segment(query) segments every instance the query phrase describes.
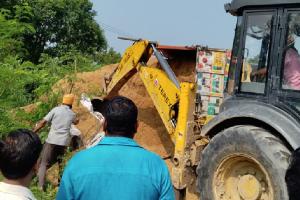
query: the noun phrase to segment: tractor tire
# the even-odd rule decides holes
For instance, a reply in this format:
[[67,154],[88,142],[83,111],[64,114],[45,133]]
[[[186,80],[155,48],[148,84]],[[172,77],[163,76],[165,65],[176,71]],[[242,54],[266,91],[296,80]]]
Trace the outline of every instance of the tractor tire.
[[201,200],[288,200],[288,194],[285,181],[285,172],[288,167],[289,159],[291,153],[279,139],[266,130],[258,127],[245,125],[243,126],[235,126],[227,129],[216,135],[202,152],[200,164],[197,168],[198,177],[197,182]]

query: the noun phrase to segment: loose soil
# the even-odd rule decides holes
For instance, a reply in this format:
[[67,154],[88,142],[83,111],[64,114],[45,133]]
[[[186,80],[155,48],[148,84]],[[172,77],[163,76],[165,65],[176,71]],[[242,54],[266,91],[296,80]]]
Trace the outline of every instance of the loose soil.
[[[137,106],[139,112],[138,116],[139,124],[138,132],[135,137],[135,139],[139,144],[145,148],[158,154],[163,158],[170,157],[173,151],[174,146],[167,132],[159,115],[138,74],[135,74],[121,89],[119,92],[120,95],[125,96],[133,100]],[[104,76],[113,72],[117,65],[107,65],[96,71],[77,74],[77,80],[73,87],[73,91],[79,98],[81,93],[92,94],[91,96],[98,97],[102,97],[103,83]],[[77,126],[82,132],[84,139],[91,137],[96,131],[96,126],[97,122],[82,105],[78,103],[74,107],[75,112],[77,112],[80,118],[80,122]],[[195,60],[187,60],[183,61],[173,60],[175,61],[170,60],[170,64],[175,73],[180,81],[194,81],[194,75],[193,71],[195,64]],[[66,92],[69,90],[70,85],[65,79],[58,82],[55,87],[57,87]],[[148,65],[154,66],[158,66],[156,59],[153,58],[149,60]]]
[[[173,145],[156,109],[142,82],[136,73],[126,84],[125,84],[119,92],[120,95],[125,96],[133,100],[137,106],[139,111],[138,117],[139,123],[138,133],[136,134],[135,139],[139,144],[145,148],[158,154],[164,158],[170,156],[173,149]],[[85,93],[93,97],[101,97],[102,93],[101,92],[103,88],[102,80],[106,74],[110,74],[115,69],[117,65],[109,65],[93,72],[86,72],[77,74],[77,80],[73,87],[73,92],[77,97],[77,101],[79,101],[80,94]],[[85,140],[91,137],[96,131],[96,126],[97,122],[93,116],[78,102],[74,107],[74,111],[78,114],[80,121],[77,127],[82,133]],[[70,86],[65,79],[60,81],[56,84],[55,88],[60,88],[63,92],[67,92]]]
[[[144,148],[156,153],[166,160],[169,169],[171,165],[170,157],[174,149],[174,145],[169,136],[158,113],[139,76],[136,74],[123,86],[119,92],[119,94],[127,97],[134,101],[138,108],[138,112],[139,127],[134,139]],[[75,78],[73,77],[72,81],[67,77],[57,82],[53,87],[53,91],[59,91],[63,93],[69,93],[72,87],[72,93],[76,95],[75,104],[73,108],[79,117],[80,121],[77,127],[82,133],[82,136],[85,141],[89,140],[96,132],[97,122],[95,118],[90,114],[88,110],[79,103],[80,95],[84,93],[93,98],[103,98],[103,81],[105,76],[112,73],[117,66],[117,64],[105,66],[95,71],[91,72],[78,73]],[[194,82],[194,68],[195,64],[194,61],[187,61],[169,60],[170,65],[180,81],[187,81]],[[57,179],[55,178],[57,175],[57,166],[54,166],[50,171],[48,178],[52,183],[57,184]],[[23,108],[25,111],[30,112],[35,110],[36,105],[29,105]],[[147,65],[158,66],[156,58],[151,58]]]
[[[133,100],[137,105],[139,112],[138,116],[139,124],[138,132],[135,137],[135,140],[143,147],[158,154],[164,158],[170,157],[173,151],[174,146],[151,99],[137,73],[120,89],[119,94],[127,97]],[[82,133],[83,138],[85,141],[91,138],[96,132],[97,122],[95,118],[90,114],[88,110],[79,103],[80,96],[83,92],[92,98],[103,98],[103,83],[104,77],[112,73],[117,66],[117,64],[113,64],[102,67],[96,71],[79,73],[74,77],[67,77],[57,82],[53,87],[53,91],[59,91],[63,93],[69,93],[72,87],[72,93],[76,94],[76,102],[73,108],[79,117],[80,121],[77,127]],[[168,60],[168,61],[176,75],[180,81],[187,81],[194,82],[195,57],[186,57],[186,55],[178,55]],[[159,65],[155,57],[151,57],[147,64],[151,66],[159,66]],[[34,111],[37,105],[29,105],[24,108],[27,112]],[[45,96],[41,99],[44,100]]]

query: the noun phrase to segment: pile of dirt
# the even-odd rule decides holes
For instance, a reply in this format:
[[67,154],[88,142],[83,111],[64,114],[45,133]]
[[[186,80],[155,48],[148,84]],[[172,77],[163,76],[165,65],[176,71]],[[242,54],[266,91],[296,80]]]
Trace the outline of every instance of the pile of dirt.
[[[133,100],[136,104],[139,110],[139,117],[138,115],[139,125],[138,132],[135,137],[135,140],[142,146],[147,149],[155,152],[164,157],[168,157],[172,151],[173,145],[167,132],[157,112],[151,99],[138,75],[136,74],[125,84],[119,92],[119,94],[127,97]],[[94,94],[94,96],[102,96],[101,92],[103,88],[102,81],[105,75],[111,73],[115,69],[116,65],[107,65],[96,71],[77,74],[77,81],[72,88],[79,101],[80,94],[84,93],[89,94]],[[97,122],[93,116],[79,103],[74,105],[74,111],[79,114],[80,121],[77,126],[83,134],[84,139],[90,138],[96,131],[96,126]],[[66,93],[69,89],[69,84],[65,79],[58,82],[55,87],[58,87]],[[94,92],[98,90],[98,94]]]
[[[136,104],[139,110],[139,117],[138,115],[139,125],[138,132],[135,137],[135,140],[142,146],[147,149],[155,152],[163,157],[168,157],[172,154],[174,146],[153,103],[142,82],[137,73],[120,89],[119,94],[127,97],[133,100]],[[97,122],[95,119],[79,102],[80,94],[85,93],[93,97],[100,96],[102,95],[103,87],[103,80],[106,75],[112,73],[118,65],[114,65],[107,65],[98,70],[91,72],[78,73],[72,85],[67,77],[60,81],[54,86],[54,90],[59,90],[65,93],[69,92],[71,86],[72,87],[72,91],[77,97],[78,102],[74,107],[75,112],[79,114],[80,122],[77,126],[83,134],[83,138],[86,140],[92,136],[96,131],[96,126]],[[194,81],[195,58],[183,58],[179,59],[169,60],[170,65],[180,81]],[[158,65],[156,58],[151,58],[147,65],[156,66]]]
[[[135,136],[135,140],[143,147],[158,154],[164,158],[168,158],[172,155],[174,145],[169,136],[157,111],[138,74],[136,74],[123,86],[119,92],[119,94],[127,97],[133,100],[137,105],[139,112],[138,118],[139,122],[138,132]],[[71,87],[73,92],[76,96],[75,103],[73,108],[79,117],[80,121],[77,127],[82,133],[83,139],[86,141],[90,139],[96,132],[97,123],[96,119],[92,116],[86,108],[81,105],[79,101],[82,93],[84,93],[93,98],[96,97],[101,97],[103,94],[103,81],[105,76],[112,73],[118,65],[116,64],[105,66],[95,71],[91,72],[78,73],[74,78],[73,76],[71,82],[69,76],[57,82],[53,87],[53,91],[58,91],[64,93],[69,93]],[[172,68],[180,81],[194,81],[194,76],[193,72],[194,66],[194,62],[183,62],[176,60],[170,62]],[[34,112],[38,104],[32,104],[24,107],[25,112]],[[49,178],[54,183],[56,183],[57,173],[50,173]],[[147,63],[152,66],[158,65],[156,59],[153,58]],[[171,165],[170,160],[168,159],[165,161],[170,168]],[[47,99],[47,97],[43,97],[42,101]],[[56,171],[57,166],[51,170]]]
[[[123,86],[119,92],[119,94],[127,97],[133,100],[136,104],[139,110],[139,117],[138,115],[139,125],[138,132],[135,137],[135,140],[142,146],[147,149],[155,152],[163,157],[168,157],[172,154],[174,146],[152,101],[137,73]],[[103,94],[103,81],[105,76],[112,73],[117,66],[116,64],[105,66],[96,71],[90,72],[78,73],[70,82],[70,77],[67,77],[57,82],[53,88],[54,91],[59,91],[63,93],[69,93],[71,87],[73,92],[76,96],[76,102],[74,106],[74,111],[78,114],[80,121],[77,127],[82,133],[84,141],[90,139],[93,134],[96,133],[97,122],[95,118],[90,114],[88,110],[79,103],[80,96],[83,92],[91,97],[101,97]],[[190,61],[170,60],[171,66],[180,81],[193,81],[194,77],[193,70],[195,65],[194,60]],[[156,58],[151,58],[148,64],[152,65],[158,65]],[[30,107],[26,108],[31,111],[34,107]]]
[[138,134],[136,134],[135,138],[139,144],[149,150],[153,151],[157,153],[163,157],[169,157],[173,149],[173,144],[154,105],[141,80],[136,73],[127,83],[120,91],[119,94],[127,97],[133,100],[136,104],[139,110],[139,114],[138,118],[139,122]]
[[[134,75],[123,87],[119,92],[119,94],[127,97],[133,100],[136,104],[139,110],[139,114],[138,118],[139,122],[138,134],[136,134],[135,139],[140,145],[147,149],[155,152],[163,157],[168,157],[172,151],[173,147],[173,144],[157,112],[151,99],[138,75]],[[97,121],[89,112],[89,111],[79,103],[80,95],[84,93],[91,97],[101,97],[103,89],[103,80],[106,75],[112,73],[117,66],[118,65],[108,65],[103,67],[98,70],[91,72],[78,73],[75,78],[73,76],[71,83],[69,77],[64,78],[56,83],[53,88],[54,91],[59,91],[63,93],[69,93],[72,86],[72,91],[76,96],[75,103],[73,108],[79,117],[80,121],[77,127],[82,133],[83,139],[86,140],[90,139],[96,131]],[[35,109],[36,105],[29,105],[23,108],[28,112],[29,112]]]

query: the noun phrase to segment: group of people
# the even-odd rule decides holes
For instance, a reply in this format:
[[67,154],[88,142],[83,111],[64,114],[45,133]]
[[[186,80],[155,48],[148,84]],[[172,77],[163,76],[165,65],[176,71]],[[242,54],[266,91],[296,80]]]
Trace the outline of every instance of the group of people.
[[[152,200],[156,199],[167,200],[171,200],[175,199],[173,188],[168,169],[165,163],[158,155],[146,150],[137,144],[133,139],[138,127],[138,110],[134,102],[125,97],[117,96],[108,101],[102,114],[105,118],[103,126],[105,136],[97,145],[79,152],[69,161],[63,173],[56,199],[59,200],[77,200],[100,199],[105,199]],[[64,153],[68,144],[70,127],[79,122],[75,114],[72,110],[72,106],[74,99],[74,95],[65,95],[63,99],[62,105],[54,108],[34,127],[33,131],[25,129],[20,129],[10,132],[6,138],[0,142],[0,168],[4,179],[0,184],[0,200],[35,200],[34,196],[28,188],[33,177],[37,174],[40,188],[45,190],[45,177],[47,168],[57,161],[61,162],[61,157]],[[47,123],[51,123],[51,128],[45,143],[43,146],[39,137],[37,134]]]
[[[79,200],[98,199],[101,195],[101,199],[146,200],[171,200],[175,199],[172,183],[166,164],[158,155],[146,150],[137,144],[133,139],[138,127],[138,110],[134,102],[125,97],[118,96],[108,101],[103,114],[105,118],[103,129],[105,132],[105,136],[96,146],[81,151],[74,156],[68,163],[65,169],[62,177],[56,199],[59,200]],[[72,106],[74,99],[74,95],[65,95],[63,99],[63,104],[51,110],[36,126],[33,131],[25,129],[20,129],[10,132],[6,138],[0,141],[0,168],[4,179],[0,184],[0,200],[36,200],[29,188],[30,182],[37,172],[40,188],[44,190],[46,170],[52,163],[58,161],[60,156],[62,156],[68,144],[68,136],[71,125],[79,122],[75,114],[72,110]],[[291,163],[286,174],[286,181],[289,193],[290,200],[294,200],[299,199],[300,193],[300,148],[295,150],[291,158]],[[45,143],[43,146],[39,137],[36,133],[48,123],[51,123],[51,128]]]

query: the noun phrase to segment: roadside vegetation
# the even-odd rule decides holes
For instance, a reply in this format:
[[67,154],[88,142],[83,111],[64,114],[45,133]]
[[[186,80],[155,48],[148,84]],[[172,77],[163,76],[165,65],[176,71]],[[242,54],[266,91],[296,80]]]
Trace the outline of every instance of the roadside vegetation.
[[[32,128],[35,122],[42,118],[51,108],[57,104],[62,94],[58,91],[54,92],[52,90],[53,84],[62,78],[68,76],[72,83],[73,75],[78,72],[95,70],[104,65],[118,62],[120,59],[120,54],[108,47],[103,31],[94,18],[96,14],[92,7],[92,3],[88,0],[3,0],[0,4],[0,137],[4,137],[9,131],[18,128]],[[50,184],[46,193],[41,193],[36,186],[36,181],[33,181],[32,188],[38,199],[54,199],[56,188]],[[21,108],[25,106],[34,103],[38,106],[33,113],[26,112]],[[47,129],[40,134],[43,140],[46,137]]]

